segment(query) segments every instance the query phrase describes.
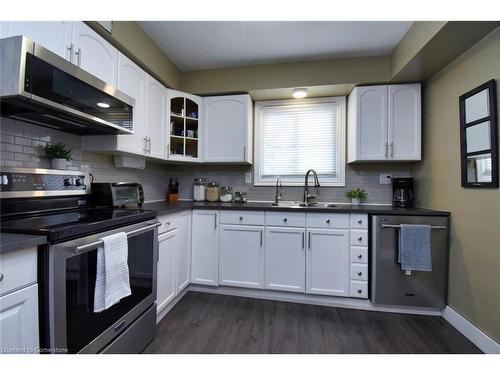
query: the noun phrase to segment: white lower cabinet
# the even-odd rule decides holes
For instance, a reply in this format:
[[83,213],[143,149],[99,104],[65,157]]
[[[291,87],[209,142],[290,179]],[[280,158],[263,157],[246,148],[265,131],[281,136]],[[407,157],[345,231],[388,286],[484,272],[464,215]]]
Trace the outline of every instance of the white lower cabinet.
[[218,269],[219,257],[218,234],[219,230],[218,225],[218,212],[209,210],[193,210],[192,225],[191,267],[191,283],[198,284],[218,286]]
[[323,229],[308,229],[307,232],[306,273],[306,293],[336,296],[349,296],[349,230]]
[[38,321],[38,294],[37,283],[1,297],[0,298],[0,348],[5,353],[33,353],[39,346]]
[[263,235],[264,227],[258,226],[230,225],[220,225],[220,231],[219,254],[219,285],[255,288],[264,288],[264,240]]
[[159,246],[159,255],[157,277],[157,311],[159,312],[173,300],[176,294],[175,277],[175,256],[178,239],[178,229],[175,229],[158,236]]
[[276,227],[266,227],[265,244],[266,244],[265,257],[265,288],[275,290],[298,292],[305,292],[305,228]]
[[175,285],[177,293],[179,293],[189,285],[190,281],[191,255],[191,211],[184,211],[179,214],[178,241],[176,249],[176,273],[175,271],[176,279]]

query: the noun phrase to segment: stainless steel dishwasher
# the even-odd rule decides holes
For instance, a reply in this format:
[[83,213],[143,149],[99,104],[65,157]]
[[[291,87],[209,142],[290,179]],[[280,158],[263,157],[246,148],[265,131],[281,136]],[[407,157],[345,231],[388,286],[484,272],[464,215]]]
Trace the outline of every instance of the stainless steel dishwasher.
[[[371,297],[372,303],[378,305],[415,307],[437,309],[445,308],[447,293],[449,234],[449,217],[437,216],[406,216],[386,215],[382,216],[374,215],[372,221],[371,265],[372,269]],[[432,271],[428,272],[418,271],[413,271],[409,274],[402,270],[398,262],[399,242],[399,228],[401,224],[427,224],[431,226],[431,243]]]

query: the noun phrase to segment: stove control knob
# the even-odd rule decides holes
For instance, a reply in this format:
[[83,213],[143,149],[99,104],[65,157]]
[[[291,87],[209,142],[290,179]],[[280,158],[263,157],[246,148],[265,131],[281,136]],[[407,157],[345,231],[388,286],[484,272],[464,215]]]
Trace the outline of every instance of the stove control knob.
[[68,179],[64,179],[64,186],[72,186],[74,185],[74,181],[73,178],[66,178]]

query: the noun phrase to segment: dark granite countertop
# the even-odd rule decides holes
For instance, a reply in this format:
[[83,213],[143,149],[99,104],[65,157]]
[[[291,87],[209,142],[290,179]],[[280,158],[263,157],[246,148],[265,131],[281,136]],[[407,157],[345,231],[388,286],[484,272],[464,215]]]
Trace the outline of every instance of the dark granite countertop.
[[299,207],[301,208],[283,206],[279,207],[272,207],[269,202],[226,203],[218,202],[204,202],[180,201],[176,203],[172,203],[164,201],[150,202],[143,205],[144,209],[154,210],[161,214],[169,214],[184,210],[191,209],[226,210],[234,210],[277,211],[300,212],[361,213],[385,215],[433,216],[449,216],[451,212],[447,211],[419,208],[395,208],[391,206],[375,205],[363,205],[355,206],[348,204],[336,204],[335,207],[325,207],[325,203],[318,203],[318,205],[311,207]]
[[4,253],[28,248],[40,245],[46,243],[46,237],[42,236],[10,233],[0,233],[0,253]]

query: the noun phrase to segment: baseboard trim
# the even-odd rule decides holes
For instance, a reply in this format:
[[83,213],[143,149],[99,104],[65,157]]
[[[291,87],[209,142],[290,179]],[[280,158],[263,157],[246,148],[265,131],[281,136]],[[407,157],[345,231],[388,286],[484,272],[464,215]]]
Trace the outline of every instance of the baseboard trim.
[[157,312],[156,324],[158,325],[160,322],[167,314],[184,296],[189,290],[189,288],[187,287],[176,296],[170,303]]
[[457,312],[447,305],[443,312],[443,318],[447,321],[486,354],[500,354],[500,344],[491,338]]
[[215,287],[196,284],[191,284],[188,289],[191,291],[216,294],[262,299],[286,302],[309,304],[334,307],[365,310],[394,313],[399,313],[423,315],[442,316],[442,310],[428,309],[421,309],[394,307],[376,306],[368,300],[344,297],[335,297],[276,291],[222,286]]

